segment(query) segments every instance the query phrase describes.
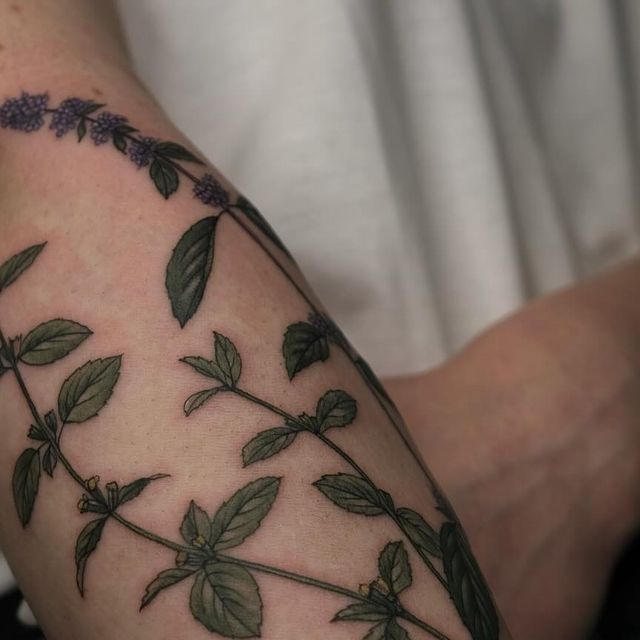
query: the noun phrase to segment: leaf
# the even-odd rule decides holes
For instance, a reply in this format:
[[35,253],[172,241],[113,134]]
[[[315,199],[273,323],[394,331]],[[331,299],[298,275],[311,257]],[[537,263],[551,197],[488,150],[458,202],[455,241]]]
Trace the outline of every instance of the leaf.
[[332,427],[342,427],[348,425],[355,419],[357,411],[356,406],[356,401],[348,394],[341,390],[331,390],[324,394],[317,404],[316,411],[316,418],[318,422],[320,432],[323,432]]
[[211,539],[212,529],[208,514],[192,500],[183,520],[180,530],[184,540],[189,544],[193,544],[194,540],[201,536],[208,543]]
[[499,623],[497,615],[488,587],[474,558],[461,527],[455,522],[445,522],[440,529],[440,544],[442,549],[444,570],[449,588],[450,594],[463,622],[471,634],[473,640],[498,640],[499,634]]
[[336,505],[350,512],[371,516],[379,515],[385,513],[385,508],[377,491],[367,482],[361,478],[350,474],[341,473],[333,475],[323,475],[321,479],[312,484]]
[[76,578],[77,585],[81,595],[84,595],[84,576],[87,562],[89,557],[95,550],[99,542],[106,522],[108,518],[104,517],[92,521],[87,524],[80,533],[76,542],[75,555],[76,569],[77,567]]
[[161,142],[154,146],[154,151],[164,156],[177,160],[181,160],[191,162],[202,165],[204,165],[204,163],[187,149],[183,146],[174,142]]
[[244,638],[259,637],[262,620],[262,603],[257,585],[251,574],[241,566],[225,562],[213,562],[207,564],[197,575],[190,595],[190,606],[193,616],[210,631],[229,638]]
[[222,387],[215,387],[217,388],[206,389],[193,394],[185,401],[184,408],[185,416],[189,416],[192,412],[201,407],[212,397],[217,393],[222,390]]
[[20,521],[23,527],[29,523],[33,509],[38,489],[40,477],[40,458],[37,450],[33,448],[26,448],[19,457],[16,463],[14,470],[12,484],[14,500]]
[[410,640],[409,634],[407,632],[395,619],[390,619],[386,624],[384,640]]
[[195,313],[202,299],[214,260],[214,248],[217,217],[207,217],[196,223],[185,232],[174,249],[167,268],[166,279],[166,287],[172,307],[173,314],[183,328]]
[[66,379],[62,386],[58,399],[58,413],[62,422],[71,423],[81,423],[97,415],[106,404],[111,396],[119,376],[121,364],[121,355],[90,361],[78,369]]
[[325,334],[315,326],[307,322],[299,322],[289,326],[286,331],[283,344],[283,352],[286,368],[289,378],[293,379],[296,374],[316,361],[325,361],[329,356],[329,343]]
[[154,159],[150,166],[150,176],[160,194],[167,200],[177,190],[179,183],[179,178],[176,169],[168,162],[158,159]]
[[181,581],[189,576],[194,572],[193,569],[177,568],[173,568],[160,572],[152,582],[148,584],[141,602],[140,611],[151,603],[161,591]]
[[364,636],[363,640],[385,640],[386,622],[381,622],[370,629],[368,633]]
[[87,132],[87,127],[86,120],[85,118],[81,118],[76,129],[78,140],[80,143],[85,136]]
[[424,553],[440,558],[443,556],[440,547],[439,537],[437,533],[424,519],[420,514],[408,508],[400,508],[395,512],[399,518],[403,531],[411,541],[415,545]]
[[122,153],[126,155],[127,144],[127,140],[121,132],[116,129],[113,132],[112,137],[112,141],[115,148]]
[[365,380],[371,388],[391,406],[395,408],[395,405],[378,378],[373,371],[368,363],[362,357],[358,356],[354,361],[355,366],[356,366]]
[[215,361],[224,377],[224,382],[230,386],[235,386],[240,378],[242,365],[240,356],[235,346],[231,340],[218,332],[214,332],[214,351]]
[[373,602],[359,602],[350,605],[341,610],[334,616],[333,621],[361,621],[376,622],[387,619],[390,615],[390,611],[381,604]]
[[239,196],[235,206],[243,212],[256,227],[266,236],[282,251],[290,258],[293,259],[290,253],[271,226],[264,217],[249,200],[242,196]]
[[52,363],[66,356],[91,335],[92,331],[85,326],[71,320],[55,319],[39,325],[27,334],[22,342],[19,355],[20,360],[29,365],[44,365]]
[[153,481],[169,477],[167,474],[157,474],[147,477],[143,477],[123,486],[118,493],[118,504],[120,505],[130,501],[138,497],[143,490]]
[[281,478],[273,477],[263,477],[249,483],[239,490],[219,508],[212,520],[212,528],[211,543],[215,551],[220,551],[234,547],[242,543],[246,538],[257,530],[263,519],[269,512],[277,496]]
[[49,444],[45,449],[42,460],[42,467],[45,472],[52,478],[56,466],[58,461],[58,456],[54,448],[53,449]]
[[401,541],[388,543],[381,552],[378,560],[379,574],[394,594],[398,594],[412,584],[412,574],[406,549]]
[[24,272],[31,266],[46,244],[46,242],[41,244],[32,246],[11,257],[0,266],[0,292],[14,282]]
[[242,452],[243,462],[245,467],[258,461],[272,457],[292,444],[300,430],[294,427],[287,426],[272,428],[261,432],[246,444],[243,448]]
[[222,381],[223,375],[216,363],[208,360],[200,356],[188,356],[181,359],[180,361],[192,367],[199,373],[207,377]]

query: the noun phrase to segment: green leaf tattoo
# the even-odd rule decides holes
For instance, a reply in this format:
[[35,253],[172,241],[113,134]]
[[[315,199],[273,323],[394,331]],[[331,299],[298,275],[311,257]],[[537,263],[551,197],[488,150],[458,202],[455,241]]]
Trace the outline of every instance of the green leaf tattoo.
[[177,244],[167,267],[166,280],[166,287],[171,303],[173,314],[183,328],[199,307],[213,264],[216,227],[218,221],[218,217],[209,217],[201,220],[188,229]]
[[218,332],[214,332],[214,350],[215,362],[222,377],[221,381],[227,386],[232,387],[236,385],[240,378],[242,366],[241,359],[237,349],[230,339]]
[[330,390],[322,396],[317,405],[316,414],[319,430],[323,432],[332,427],[343,427],[353,422],[356,416],[357,409],[355,400],[345,392],[341,390]]
[[194,573],[194,569],[188,569],[177,567],[160,572],[156,578],[146,587],[145,593],[142,599],[140,607],[141,610],[151,603],[161,591],[180,582]]
[[151,163],[149,172],[152,180],[160,194],[167,200],[178,188],[179,182],[178,173],[171,163],[161,159],[156,159]]
[[79,535],[76,543],[75,554],[75,559],[77,571],[76,574],[76,580],[79,591],[83,596],[84,592],[84,578],[87,562],[90,556],[96,549],[101,537],[107,518],[101,517],[88,523],[83,529]]
[[16,463],[13,475],[13,481],[12,483],[14,500],[18,514],[23,527],[29,523],[32,513],[38,491],[41,470],[39,453],[36,449],[28,448],[21,454]]
[[319,480],[313,483],[326,497],[339,507],[350,512],[371,516],[382,515],[385,511],[385,506],[380,495],[368,482],[354,475],[342,473],[333,475],[325,475]]
[[406,550],[402,541],[388,543],[380,554],[379,561],[379,571],[381,577],[389,587],[392,593],[398,594],[412,584],[412,574]]
[[283,450],[292,444],[300,430],[300,429],[294,426],[271,428],[260,433],[246,444],[242,450],[242,454],[244,466],[248,466],[256,462],[267,459]]
[[18,253],[0,265],[0,292],[11,284],[30,267],[46,245],[46,243],[34,245]]
[[50,364],[66,356],[88,338],[92,333],[87,327],[71,320],[55,319],[39,325],[28,333],[22,341],[19,356],[20,360],[26,364],[33,365],[45,365]]
[[312,324],[305,322],[300,322],[289,326],[284,336],[283,353],[287,372],[291,380],[298,373],[313,363],[326,360],[329,356],[329,344],[326,335]]

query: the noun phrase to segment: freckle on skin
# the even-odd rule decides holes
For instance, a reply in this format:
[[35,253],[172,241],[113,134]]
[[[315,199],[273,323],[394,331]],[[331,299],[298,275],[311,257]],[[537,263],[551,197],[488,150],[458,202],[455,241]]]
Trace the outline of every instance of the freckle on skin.
[[10,5],[10,10],[14,12],[14,13],[18,13],[18,14],[22,12],[22,8],[16,3]]
[[100,89],[96,87],[92,87],[92,91],[94,95],[98,96],[102,96],[103,94],[103,93]]

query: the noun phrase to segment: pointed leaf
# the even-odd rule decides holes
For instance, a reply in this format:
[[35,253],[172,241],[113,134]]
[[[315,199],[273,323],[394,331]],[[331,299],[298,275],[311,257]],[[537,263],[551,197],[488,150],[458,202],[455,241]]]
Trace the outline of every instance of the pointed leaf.
[[155,145],[154,150],[155,152],[171,159],[192,162],[197,164],[204,165],[204,163],[187,149],[183,146],[174,142],[162,142]]
[[19,457],[15,465],[12,484],[14,500],[20,521],[24,527],[28,524],[30,520],[39,486],[40,474],[40,458],[37,450],[33,448],[27,448]]
[[284,336],[283,351],[288,378],[292,379],[296,374],[316,361],[325,361],[329,356],[329,343],[326,335],[318,328],[307,322],[299,322],[289,326]]
[[394,594],[398,594],[412,584],[412,574],[407,553],[403,543],[400,541],[388,543],[381,552],[378,562],[379,568],[379,574]]
[[463,622],[471,634],[473,640],[499,640],[499,622],[489,589],[473,555],[461,527],[456,522],[445,522],[440,529],[440,540],[443,556],[443,565],[449,588],[450,594]]
[[180,530],[184,540],[191,545],[198,537],[202,537],[204,541],[209,542],[211,538],[211,523],[207,513],[192,500],[183,520]]
[[44,453],[42,459],[42,467],[45,472],[52,478],[56,466],[58,461],[58,456],[55,450],[49,445],[45,447]]
[[325,475],[319,480],[313,483],[320,491],[336,505],[350,512],[371,516],[379,515],[385,513],[384,504],[378,492],[368,483],[359,477],[348,474],[341,473],[333,475]]
[[52,363],[66,356],[77,347],[93,333],[88,328],[74,321],[62,319],[55,319],[39,325],[27,334],[22,341],[19,357],[22,362],[31,365],[44,365]]
[[225,562],[207,563],[202,571],[198,572],[191,592],[190,605],[192,615],[210,631],[228,638],[246,638],[259,637],[262,620],[262,603],[257,585],[251,574],[241,566]]
[[77,567],[76,578],[77,585],[81,595],[84,595],[84,577],[86,566],[89,556],[93,553],[97,546],[101,537],[104,526],[108,518],[104,517],[92,521],[87,524],[80,533],[76,542],[75,555],[76,569]]
[[247,537],[256,531],[274,503],[279,489],[280,479],[275,477],[263,477],[249,483],[239,490],[219,508],[212,520],[212,528],[211,543],[215,551],[220,551],[237,546]]
[[264,460],[278,453],[292,444],[295,439],[299,429],[287,426],[272,428],[261,432],[246,444],[242,451],[244,467],[261,460]]
[[230,386],[235,386],[240,378],[242,365],[240,356],[238,350],[230,339],[218,332],[214,332],[214,351],[215,361],[224,377],[224,382]]
[[80,143],[85,136],[87,132],[87,127],[86,120],[85,118],[81,118],[76,129],[78,141]]
[[381,604],[376,602],[359,602],[350,605],[341,610],[334,616],[333,621],[359,621],[376,622],[386,620],[391,614],[389,610]]
[[190,366],[202,375],[221,381],[223,381],[224,376],[215,362],[210,361],[203,357],[199,356],[188,356],[181,359],[180,361]]
[[410,640],[409,634],[407,632],[395,619],[390,619],[386,624],[384,640]]
[[179,185],[179,179],[177,171],[170,163],[162,160],[154,159],[150,166],[150,176],[160,194],[167,199],[176,191]]
[[212,397],[217,393],[222,390],[222,387],[217,387],[200,391],[193,394],[187,399],[184,405],[184,411],[187,417],[194,411],[201,407]]
[[411,541],[415,545],[419,548],[421,554],[428,554],[439,558],[442,557],[438,533],[428,524],[420,514],[408,508],[399,508],[396,513],[399,518],[403,531]]
[[172,307],[173,314],[183,328],[195,313],[201,302],[214,260],[214,246],[217,217],[208,217],[201,220],[188,229],[175,247],[170,261],[167,268],[166,279],[166,287]]
[[123,486],[118,493],[118,504],[120,505],[130,501],[138,497],[145,488],[153,481],[169,477],[167,474],[157,474],[147,477],[143,477]]
[[121,355],[107,358],[90,361],[78,369],[63,383],[58,400],[58,413],[62,422],[73,423],[81,423],[97,415],[106,404],[111,396],[119,376],[121,364]]
[[11,284],[25,271],[31,266],[42,250],[45,247],[46,243],[32,246],[11,257],[0,266],[0,292]]
[[368,633],[364,636],[363,640],[386,640],[385,632],[386,630],[386,622],[381,622],[370,629]]
[[324,394],[317,404],[316,413],[316,418],[318,422],[320,432],[323,432],[332,427],[342,427],[348,425],[355,419],[357,411],[356,402],[350,395],[341,390],[331,390]]
[[194,569],[176,568],[172,568],[159,573],[153,581],[147,585],[144,595],[141,602],[140,611],[151,603],[161,591],[181,581],[194,573]]
[[259,228],[262,233],[266,236],[281,250],[290,258],[293,259],[290,253],[275,232],[271,226],[258,210],[254,207],[252,203],[243,196],[240,195],[235,206],[243,212],[255,226]]

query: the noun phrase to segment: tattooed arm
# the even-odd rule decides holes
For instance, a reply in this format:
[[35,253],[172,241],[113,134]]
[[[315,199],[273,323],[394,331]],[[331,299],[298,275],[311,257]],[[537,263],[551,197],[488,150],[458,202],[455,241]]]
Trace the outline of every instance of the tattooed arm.
[[314,299],[276,235],[252,204],[207,166],[140,87],[123,56],[115,21],[103,2],[0,2],[1,81],[0,130],[1,221],[0,254],[0,458],[1,544],[49,638],[212,637],[420,639],[508,639],[455,513],[409,444],[395,408],[369,368]]

